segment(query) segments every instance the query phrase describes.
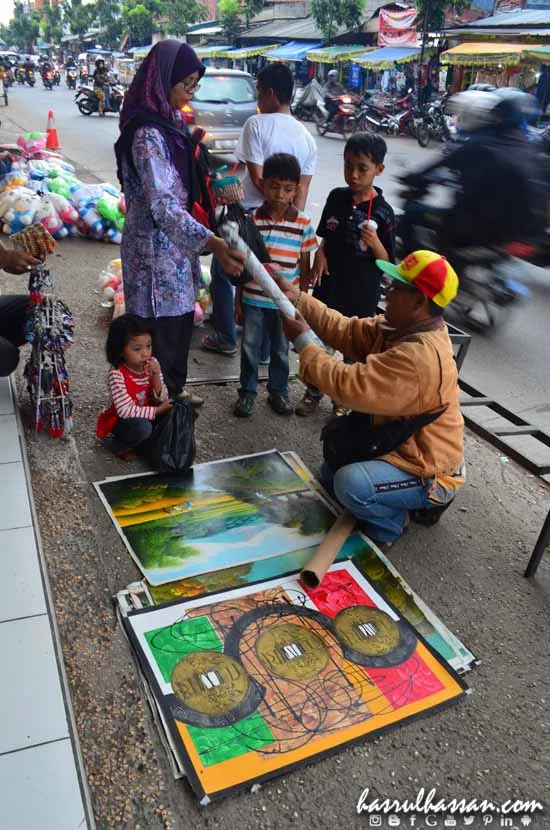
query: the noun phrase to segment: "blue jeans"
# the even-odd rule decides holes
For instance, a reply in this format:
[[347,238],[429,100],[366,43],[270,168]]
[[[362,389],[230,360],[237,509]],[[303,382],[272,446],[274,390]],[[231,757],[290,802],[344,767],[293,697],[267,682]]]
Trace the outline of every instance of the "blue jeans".
[[258,384],[258,366],[266,333],[270,343],[270,359],[268,381],[267,387],[270,394],[277,394],[288,397],[289,360],[288,355],[289,345],[283,330],[279,309],[262,308],[243,303],[244,323],[241,350],[240,395],[256,395]]
[[227,347],[236,348],[236,327],[234,317],[234,288],[217,260],[213,257],[211,267],[211,281],[210,290],[212,301],[212,311],[211,320],[220,343]]
[[[321,470],[321,478],[328,490],[333,492],[339,503],[353,514],[357,519],[365,524],[365,532],[375,541],[384,542],[395,541],[403,534],[408,510],[421,509],[439,506],[427,500],[434,479],[421,479],[403,471],[385,461],[376,460],[354,463],[340,468],[334,475],[326,463]],[[453,495],[451,491],[448,495],[448,500],[452,499]],[[438,487],[438,498],[442,489]]]

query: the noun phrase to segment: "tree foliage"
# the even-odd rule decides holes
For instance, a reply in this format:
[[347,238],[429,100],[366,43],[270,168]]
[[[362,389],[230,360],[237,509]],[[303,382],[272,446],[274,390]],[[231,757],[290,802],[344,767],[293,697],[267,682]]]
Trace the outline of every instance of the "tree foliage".
[[361,21],[361,17],[364,4],[364,0],[312,0],[311,11],[312,16],[316,24],[321,31],[325,39],[329,41],[336,35],[338,29],[342,27],[348,30],[359,28]]
[[185,34],[187,28],[195,23],[208,19],[209,13],[207,7],[203,5],[197,0],[162,0],[161,7],[161,14],[168,19],[166,29],[167,33],[177,36]]
[[417,27],[420,32],[424,28],[425,20],[430,31],[440,31],[444,26],[446,13],[452,10],[456,15],[460,15],[463,11],[471,6],[471,0],[456,0],[452,3],[447,0],[416,0],[416,7],[418,12]]
[[239,33],[240,29],[240,22],[241,6],[238,0],[219,0],[218,9],[220,23],[223,29],[224,36],[229,42],[233,42]]
[[83,4],[82,0],[66,0],[63,4],[63,11],[65,18],[68,22],[71,33],[80,37],[90,28],[95,17],[96,11],[95,3]]
[[27,12],[21,2],[14,3],[14,13],[12,18],[7,26],[2,26],[1,33],[3,39],[10,46],[14,46],[24,51],[31,51],[40,33],[40,15],[35,11]]
[[42,18],[41,29],[44,40],[48,43],[59,43],[63,34],[63,14],[61,6],[56,3],[52,3],[51,0],[44,0],[41,8]]
[[140,3],[135,5],[133,8],[123,7],[123,12],[124,28],[130,39],[132,46],[144,45],[151,42],[153,26],[153,17],[150,10]]

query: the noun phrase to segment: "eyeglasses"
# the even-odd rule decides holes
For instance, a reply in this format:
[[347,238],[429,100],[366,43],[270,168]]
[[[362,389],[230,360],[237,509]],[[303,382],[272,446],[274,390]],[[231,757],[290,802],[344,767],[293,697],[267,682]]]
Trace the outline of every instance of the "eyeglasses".
[[200,82],[198,81],[182,81],[182,84],[186,92],[191,92],[195,91],[200,88]]

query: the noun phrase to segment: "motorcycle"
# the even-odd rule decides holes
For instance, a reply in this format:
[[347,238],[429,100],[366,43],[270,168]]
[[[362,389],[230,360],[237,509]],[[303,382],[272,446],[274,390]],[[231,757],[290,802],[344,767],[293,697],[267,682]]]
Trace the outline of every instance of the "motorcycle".
[[35,73],[33,69],[29,69],[25,71],[25,79],[28,84],[31,88],[34,87],[36,81],[35,77]]
[[338,97],[336,100],[338,106],[334,114],[330,118],[328,115],[322,120],[317,121],[316,127],[319,135],[323,136],[328,132],[335,132],[341,134],[344,139],[357,131],[357,121],[356,116],[359,99],[356,95],[345,94]]
[[18,84],[23,85],[25,84],[26,80],[26,75],[25,68],[21,66],[17,68],[16,73],[16,79]]
[[327,114],[324,104],[324,90],[320,83],[315,79],[301,90],[298,90],[291,106],[291,112],[297,118],[303,121],[318,121],[326,118]]
[[53,90],[53,74],[52,70],[43,70],[42,77],[44,89]]
[[[445,313],[449,318],[479,331],[493,330],[503,323],[509,311],[519,302],[529,296],[529,290],[518,278],[518,264],[515,257],[534,264],[550,264],[550,239],[532,246],[514,242],[496,246],[475,246],[442,251],[460,276],[458,295]],[[420,202],[424,199],[431,186],[450,185],[450,178],[440,170],[433,170],[413,183],[406,177],[399,179],[405,188],[401,194],[405,206],[398,220],[396,234],[396,247],[399,258],[403,258],[413,250],[441,250],[437,231],[418,222],[411,228],[411,216],[415,216]]]
[[66,81],[68,89],[76,90],[77,78],[77,70],[73,68],[68,68],[66,72]]
[[61,75],[59,70],[56,66],[53,71],[53,84],[59,87],[61,79]]
[[[90,116],[95,112],[99,112],[99,100],[93,88],[88,86],[82,86],[78,91],[74,100],[81,114]],[[105,113],[119,113],[121,109],[124,97],[124,91],[122,86],[118,85],[112,85],[108,97],[108,106],[105,107]]]
[[15,83],[15,79],[13,71],[11,67],[5,65],[3,75],[4,84],[6,88],[10,87]]
[[420,109],[415,111],[414,118],[415,131],[417,140],[420,146],[427,147],[431,137],[441,142],[445,142],[451,140],[452,136],[448,118],[445,114],[445,106],[447,98],[446,96],[438,100],[429,103]]
[[414,113],[414,97],[409,89],[406,95],[396,98],[391,98],[376,92],[367,91],[362,100],[357,115],[358,126],[361,131],[383,132],[388,135],[395,135],[399,134],[414,135],[413,117]]

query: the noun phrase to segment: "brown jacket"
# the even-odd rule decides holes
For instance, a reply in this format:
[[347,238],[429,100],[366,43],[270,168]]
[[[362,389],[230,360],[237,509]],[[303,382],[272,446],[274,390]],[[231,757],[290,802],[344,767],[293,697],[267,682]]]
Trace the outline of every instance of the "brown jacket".
[[435,411],[446,405],[446,410],[440,417],[382,459],[405,471],[423,478],[440,478],[458,473],[463,462],[463,419],[460,411],[457,372],[447,328],[411,334],[400,339],[387,341],[388,330],[383,316],[365,319],[347,318],[302,292],[298,308],[313,329],[324,342],[357,361],[349,366],[328,355],[320,346],[309,344],[300,353],[300,377],[305,383],[315,385],[339,404],[355,411],[372,414],[378,423]]

